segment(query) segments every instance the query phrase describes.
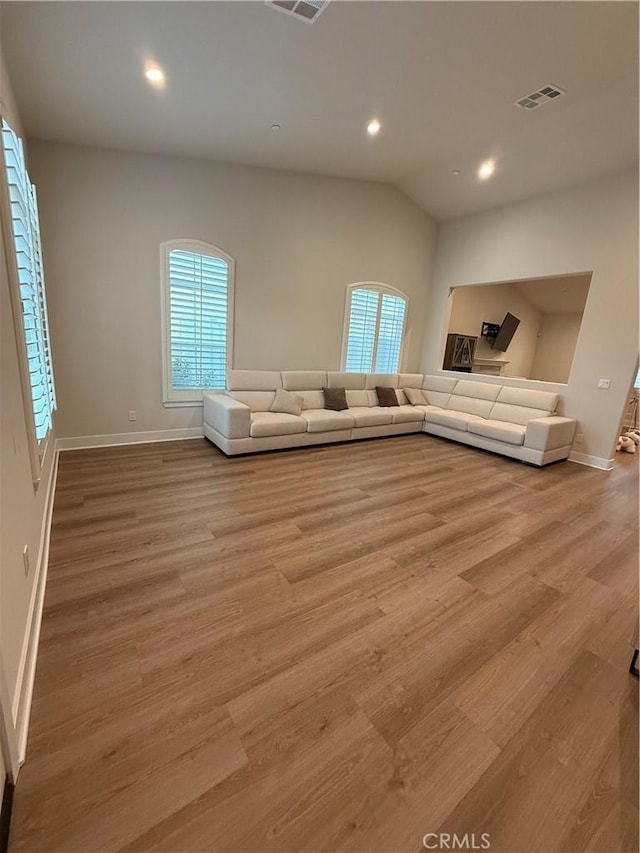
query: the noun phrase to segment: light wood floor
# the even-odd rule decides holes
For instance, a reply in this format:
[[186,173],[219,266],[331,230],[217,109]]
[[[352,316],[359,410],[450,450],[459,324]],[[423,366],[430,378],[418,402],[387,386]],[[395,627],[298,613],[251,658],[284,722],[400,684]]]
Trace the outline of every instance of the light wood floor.
[[599,853],[637,851],[638,684],[628,673],[637,620],[637,457],[623,456],[610,474],[564,462],[541,470],[425,435],[417,435],[227,460],[205,440],[63,453],[60,459],[48,582],[27,759],[16,791],[10,852],[194,851],[421,851],[426,832],[490,834],[492,851],[593,851]]

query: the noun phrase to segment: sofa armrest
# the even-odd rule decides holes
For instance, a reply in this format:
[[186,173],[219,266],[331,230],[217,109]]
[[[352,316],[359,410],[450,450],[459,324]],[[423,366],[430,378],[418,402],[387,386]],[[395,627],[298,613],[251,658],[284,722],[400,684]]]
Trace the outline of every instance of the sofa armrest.
[[226,438],[231,439],[245,438],[250,437],[251,415],[249,407],[223,392],[217,393],[208,392],[203,394],[203,411],[204,421]]
[[572,444],[577,424],[577,420],[559,416],[550,416],[530,420],[526,426],[524,446],[543,452],[567,446]]

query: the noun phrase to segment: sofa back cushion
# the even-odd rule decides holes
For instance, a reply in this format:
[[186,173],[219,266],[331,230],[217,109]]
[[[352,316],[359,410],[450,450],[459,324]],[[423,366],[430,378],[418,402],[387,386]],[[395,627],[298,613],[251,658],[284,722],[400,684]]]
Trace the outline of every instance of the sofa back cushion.
[[282,387],[287,390],[296,392],[301,391],[320,390],[327,385],[327,371],[283,371],[281,375],[282,379]]
[[551,411],[497,402],[494,405],[489,416],[493,420],[525,425],[531,420],[537,418],[546,417],[550,415]]
[[494,403],[500,392],[502,386],[488,383],[476,382],[469,380],[458,380],[454,390],[445,406],[445,408],[486,418],[490,416]]
[[365,378],[365,386],[367,389],[374,390],[378,386],[397,388],[398,386],[398,374],[367,373],[369,374],[364,374]]
[[490,401],[462,395],[452,394],[443,408],[450,410],[472,414],[484,418],[488,418],[494,404]]
[[556,393],[523,388],[503,386],[491,411],[490,419],[526,425],[532,419],[549,416],[555,411],[559,397]]
[[302,407],[303,411],[313,409],[324,409],[324,394],[321,389],[317,390],[304,390],[296,392],[298,396],[302,398]]
[[463,396],[495,402],[504,386],[496,384],[470,380],[459,380],[453,392],[456,396]]
[[354,373],[329,371],[327,374],[327,387],[332,388],[343,388],[346,390],[361,390],[365,389],[365,374],[363,373]]
[[275,389],[282,386],[280,371],[243,370],[236,370],[234,369],[227,372],[227,389],[230,391],[270,391],[275,392]]
[[370,400],[369,391],[365,390],[346,390],[346,397],[349,407],[368,407],[371,405]]
[[413,374],[411,373],[404,373],[398,375],[398,386],[401,388],[415,388],[420,389],[422,386],[424,378],[424,374],[418,373]]
[[450,395],[455,387],[458,380],[453,378],[440,376],[429,375],[425,375],[421,386],[423,390],[427,403],[435,406],[446,407],[449,400]]
[[229,395],[238,401],[248,406],[252,412],[263,412],[270,411],[270,408],[274,401],[275,397],[275,391],[249,391],[236,390],[228,392]]
[[555,412],[559,399],[559,394],[546,391],[540,391],[531,389],[503,386],[496,400],[497,403],[502,403],[527,407],[551,412]]

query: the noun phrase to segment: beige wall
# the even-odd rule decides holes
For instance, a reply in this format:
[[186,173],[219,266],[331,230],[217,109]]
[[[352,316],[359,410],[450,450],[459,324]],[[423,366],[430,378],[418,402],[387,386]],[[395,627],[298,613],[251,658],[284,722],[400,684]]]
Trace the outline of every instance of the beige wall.
[[[638,336],[638,174],[633,170],[576,187],[443,224],[439,229],[437,257],[429,303],[422,366],[427,373],[439,370],[446,332],[447,304],[450,287],[466,284],[500,282],[593,271],[590,288],[569,385],[543,385],[562,394],[565,412],[578,418],[585,442],[573,448],[577,452],[602,459],[612,459],[619,421],[637,356]],[[596,388],[599,377],[613,381],[607,392]],[[539,388],[537,381],[505,380],[509,383]]]
[[538,341],[529,378],[545,381],[568,383],[572,364],[582,321],[582,313],[555,313],[553,314],[542,314]]
[[[502,368],[502,376],[529,376],[536,348],[541,318],[541,313],[526,299],[509,284],[500,285],[459,287],[453,292],[449,331],[462,334],[478,336],[475,354],[476,358],[505,360],[510,362]],[[486,340],[480,336],[483,321],[500,324],[508,311],[519,318],[521,322],[506,352],[494,351]]]
[[3,117],[10,123],[14,131],[24,139],[24,130],[17,106],[15,100],[11,83],[7,68],[5,63],[4,56],[0,49],[0,99]]
[[[426,303],[436,234],[436,224],[396,189],[386,185],[320,177],[186,159],[142,155],[30,141],[30,167],[38,189],[60,413],[57,432],[64,437],[201,426],[201,408],[164,408],[162,404],[159,245],[173,238],[195,238],[215,244],[236,258],[235,367],[269,369],[340,368],[346,285],[366,279],[390,284],[409,295],[408,345],[405,349],[405,368],[416,369],[420,360]],[[138,410],[136,424],[127,422],[128,409]]]
[[[55,436],[50,440],[40,483],[36,490],[33,485],[29,452],[29,436],[26,423],[19,369],[17,345],[12,316],[7,262],[3,243],[0,239],[0,344],[1,350],[0,373],[0,645],[2,665],[14,711],[18,704],[22,670],[26,659],[30,615],[33,602],[47,498],[53,471]],[[2,113],[15,130],[22,128],[11,93],[9,79],[3,66],[2,71]],[[28,544],[31,564],[29,574],[25,576],[22,551]]]

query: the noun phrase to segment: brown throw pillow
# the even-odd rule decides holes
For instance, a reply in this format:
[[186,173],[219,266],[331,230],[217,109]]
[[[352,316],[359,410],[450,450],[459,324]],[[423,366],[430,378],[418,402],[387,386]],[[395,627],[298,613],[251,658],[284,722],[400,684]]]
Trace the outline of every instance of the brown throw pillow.
[[323,388],[325,404],[325,409],[336,411],[348,409],[348,404],[346,398],[345,388]]
[[384,407],[390,407],[399,405],[395,389],[388,387],[384,387],[376,386],[376,390],[379,406]]

